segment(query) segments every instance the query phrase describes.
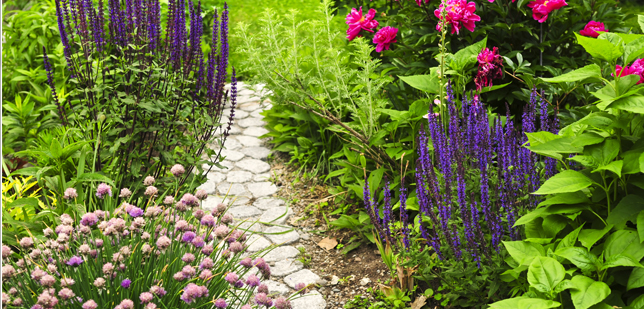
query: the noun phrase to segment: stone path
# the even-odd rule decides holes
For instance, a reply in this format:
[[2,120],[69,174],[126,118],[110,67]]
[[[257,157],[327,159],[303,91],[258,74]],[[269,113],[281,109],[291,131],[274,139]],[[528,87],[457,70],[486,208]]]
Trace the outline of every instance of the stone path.
[[[206,190],[209,196],[203,203],[203,209],[212,210],[228,194],[227,201],[234,200],[233,205],[228,211],[235,219],[235,224],[240,223],[240,227],[249,230],[248,251],[255,252],[262,250],[274,244],[278,246],[263,257],[271,266],[271,280],[262,282],[268,285],[270,294],[280,294],[286,296],[294,292],[296,283],[315,284],[324,282],[322,278],[308,269],[304,269],[303,265],[297,258],[300,253],[298,249],[300,234],[294,227],[288,225],[287,219],[294,213],[283,200],[271,197],[280,189],[270,181],[271,177],[270,166],[266,161],[270,151],[266,142],[258,137],[270,132],[264,127],[262,111],[270,108],[270,104],[259,104],[260,98],[244,84],[238,83],[238,107],[235,111],[234,125],[221,153],[225,160],[220,164],[227,168],[223,169],[213,166],[207,177],[207,182],[198,188]],[[321,294],[314,290],[302,297],[292,301],[292,309],[324,309],[328,306]],[[230,110],[226,110],[223,115],[228,115]],[[250,273],[257,272],[255,267]],[[205,165],[206,170],[210,167]],[[218,146],[212,148],[217,150]]]

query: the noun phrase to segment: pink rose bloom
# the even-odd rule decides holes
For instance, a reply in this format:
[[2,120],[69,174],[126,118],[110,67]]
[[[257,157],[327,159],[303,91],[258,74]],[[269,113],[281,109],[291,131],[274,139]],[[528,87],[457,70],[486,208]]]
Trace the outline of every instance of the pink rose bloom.
[[484,48],[478,56],[477,58],[479,65],[479,69],[476,76],[474,80],[478,90],[480,90],[484,87],[491,87],[493,79],[498,79],[502,77],[503,71],[503,58],[499,55],[498,48],[495,46],[491,52],[489,48]]
[[[418,6],[421,6],[423,1],[423,0],[415,0]],[[427,3],[430,1],[428,0],[424,0],[424,2]]]
[[373,43],[376,44],[376,52],[380,52],[384,49],[388,51],[391,43],[396,43],[396,36],[399,29],[387,26],[379,30],[374,36]]
[[[619,65],[616,66],[616,74],[617,74],[621,77],[629,75],[640,75],[640,80],[636,84],[640,84],[644,82],[644,59],[636,59],[631,66],[627,66],[623,67]],[[614,74],[611,75],[614,76]]]
[[608,31],[603,23],[594,21],[590,21],[584,28],[584,29],[580,31],[580,33],[583,37],[584,36],[596,38],[601,34],[597,31],[606,32]]
[[[442,16],[443,10],[446,10],[445,22],[451,25],[452,27],[451,33],[459,33],[461,27],[465,27],[469,31],[473,32],[475,28],[475,22],[480,21],[480,17],[475,14],[476,7],[474,2],[468,2],[465,0],[446,0],[445,3],[446,7],[442,4],[435,11],[435,16],[441,20],[442,20]],[[440,31],[443,23],[439,22],[436,29]]]
[[359,11],[353,8],[346,18],[346,24],[350,25],[347,31],[347,39],[350,41],[354,39],[359,34],[361,30],[365,30],[373,33],[373,29],[377,27],[379,23],[374,18],[376,13],[376,9],[370,9],[365,17],[362,13],[362,7],[360,7]]
[[546,21],[548,17],[548,14],[555,10],[556,10],[568,5],[564,0],[537,0],[529,3],[527,6],[533,10],[533,18],[540,23],[542,23]]

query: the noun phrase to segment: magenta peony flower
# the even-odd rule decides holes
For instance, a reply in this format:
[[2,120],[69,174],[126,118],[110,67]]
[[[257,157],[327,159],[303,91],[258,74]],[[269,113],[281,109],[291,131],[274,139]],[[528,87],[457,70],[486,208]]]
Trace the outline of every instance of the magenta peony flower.
[[465,0],[445,0],[446,9],[444,4],[440,4],[439,8],[435,10],[435,16],[440,20],[436,28],[439,32],[442,28],[442,14],[444,9],[446,11],[445,16],[446,20],[444,22],[452,26],[451,34],[455,33],[459,34],[461,27],[465,27],[469,31],[473,32],[475,28],[475,22],[480,21],[480,17],[475,14],[476,7],[474,2],[468,2]]
[[497,46],[496,48],[495,46],[491,52],[488,48],[484,48],[479,54],[477,58],[479,65],[479,69],[477,75],[474,80],[478,91],[480,91],[484,87],[490,87],[493,85],[492,80],[501,78],[503,73],[503,58],[499,55]]
[[373,33],[373,29],[377,28],[379,23],[374,18],[376,13],[376,9],[370,9],[365,17],[362,13],[362,6],[358,11],[353,7],[351,11],[346,18],[346,24],[350,25],[347,31],[347,39],[351,41],[359,34],[361,30],[365,30]]
[[[640,80],[636,84],[640,84],[644,82],[644,59],[636,59],[631,66],[625,66],[623,67],[619,65],[616,66],[616,74],[617,74],[621,77],[629,75],[640,75]],[[613,77],[615,74],[612,74]]]
[[542,23],[546,21],[548,17],[548,14],[555,10],[556,10],[568,5],[564,0],[536,0],[536,1],[529,2],[527,6],[533,10],[533,18],[540,23]]
[[396,43],[396,36],[399,29],[387,26],[379,30],[375,35],[373,39],[373,43],[376,44],[376,52],[380,52],[384,49],[388,51],[391,43]]
[[584,36],[596,38],[601,34],[597,31],[605,32],[608,32],[608,29],[606,29],[604,24],[600,22],[592,21],[590,21],[584,28],[584,29],[580,31],[580,35]]

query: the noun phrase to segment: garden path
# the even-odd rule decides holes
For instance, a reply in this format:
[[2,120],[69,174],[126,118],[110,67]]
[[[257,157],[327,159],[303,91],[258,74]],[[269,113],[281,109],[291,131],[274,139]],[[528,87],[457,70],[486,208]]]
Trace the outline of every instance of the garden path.
[[[293,211],[285,201],[275,197],[280,188],[271,182],[271,166],[266,162],[270,151],[265,139],[258,138],[267,133],[261,112],[270,108],[270,103],[260,104],[260,97],[244,83],[238,83],[237,107],[235,111],[234,123],[221,154],[225,158],[221,164],[227,168],[222,169],[214,166],[207,175],[207,182],[198,189],[205,189],[210,196],[203,202],[203,209],[211,210],[224,200],[224,196],[228,195],[225,201],[234,201],[228,211],[235,219],[235,224],[240,223],[240,227],[249,231],[248,252],[256,252],[272,246],[277,246],[263,257],[271,266],[271,280],[263,281],[269,288],[269,294],[280,294],[286,297],[294,292],[296,283],[315,284],[323,282],[320,276],[305,268],[297,258],[300,253],[298,249],[300,239],[307,236],[288,223],[287,219],[293,215]],[[327,309],[326,301],[318,291],[314,290],[302,297],[292,301],[292,309]],[[228,108],[223,114],[225,118],[230,112]],[[218,145],[211,145],[213,149],[218,150]]]

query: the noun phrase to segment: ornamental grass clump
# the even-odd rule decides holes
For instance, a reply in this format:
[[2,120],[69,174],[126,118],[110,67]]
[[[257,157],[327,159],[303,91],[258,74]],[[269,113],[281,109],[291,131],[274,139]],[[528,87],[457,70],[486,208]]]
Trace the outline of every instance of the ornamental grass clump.
[[[139,181],[141,176],[169,177],[168,170],[183,183],[193,175],[192,171],[208,161],[217,162],[220,154],[206,146],[213,143],[222,146],[230,130],[223,122],[224,113],[229,114],[227,121],[233,121],[236,91],[229,92],[223,87],[228,79],[229,50],[228,39],[228,11],[226,3],[222,11],[215,12],[212,25],[204,26],[201,2],[174,0],[167,1],[167,10],[162,10],[160,0],[110,0],[94,2],[88,0],[68,1],[55,0],[60,37],[73,88],[62,96],[56,90],[51,67],[46,50],[44,57],[45,67],[57,113],[63,126],[80,129],[85,140],[92,141],[95,146],[92,171],[102,171],[113,178],[117,187],[128,187]],[[204,29],[212,28],[211,40],[204,39]],[[234,68],[230,80],[235,90],[235,73]],[[177,163],[186,167],[183,171],[172,167]]]
[[[270,278],[270,267],[261,257],[266,250],[250,254],[245,250],[248,246],[247,235],[224,218],[227,206],[220,203],[212,213],[199,209],[200,201],[188,192],[178,202],[162,205],[151,203],[146,208],[144,203],[138,206],[125,202],[113,211],[96,210],[73,219],[68,213],[61,216],[61,225],[44,230],[44,238],[23,237],[16,248],[2,245],[3,308],[81,308],[85,309],[108,308],[122,309],[187,308],[209,307],[224,308],[260,308],[254,305],[265,305],[274,301],[262,281]],[[291,308],[287,299],[277,298],[274,304],[280,308]],[[253,272],[254,266],[258,268],[257,275]]]

